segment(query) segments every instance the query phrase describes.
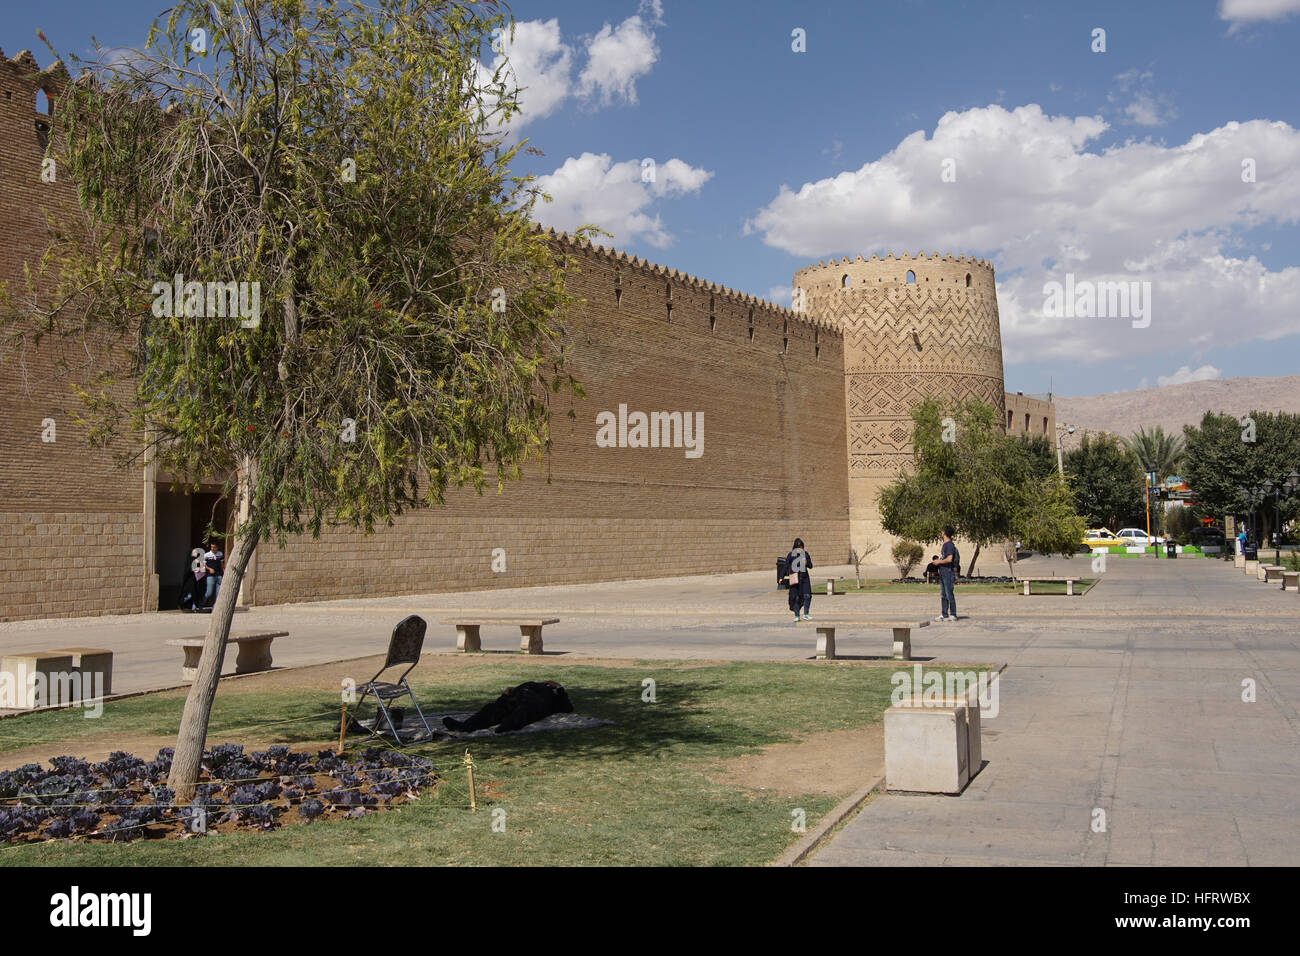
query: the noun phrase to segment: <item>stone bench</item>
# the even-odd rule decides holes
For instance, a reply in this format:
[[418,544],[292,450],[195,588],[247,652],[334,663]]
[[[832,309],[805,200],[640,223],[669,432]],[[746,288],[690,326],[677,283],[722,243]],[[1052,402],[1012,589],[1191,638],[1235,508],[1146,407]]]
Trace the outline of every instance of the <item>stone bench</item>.
[[[834,589],[835,582],[841,580],[846,580],[841,577],[826,577],[826,596],[833,596],[837,593]],[[843,594],[843,591],[838,593]]]
[[[275,638],[289,635],[287,631],[266,631],[231,633],[227,639],[227,645],[234,644],[238,647],[235,673],[240,674],[268,670],[273,666],[272,643]],[[189,683],[195,679],[206,637],[188,637],[166,641],[166,645],[182,647],[184,651],[184,661],[182,667],[182,682]]]
[[1263,565],[1260,569],[1261,574],[1259,579],[1267,583],[1274,583],[1281,582],[1286,569],[1282,566],[1278,565]]
[[927,701],[921,693],[894,704],[884,715],[886,790],[913,792],[959,794],[980,769],[982,762],[980,707],[977,687],[964,696]]
[[64,648],[51,650],[5,654],[0,661],[0,709],[33,709],[50,706],[61,706],[109,696],[111,692],[113,651],[97,648]]
[[1074,583],[1082,578],[1077,577],[1055,576],[1034,576],[1013,579],[1017,584],[1024,583],[1023,595],[1028,597],[1031,593],[1031,582],[1066,582],[1066,596],[1074,596]]
[[524,617],[520,616],[464,616],[441,621],[445,625],[451,625],[455,627],[457,635],[457,650],[465,652],[481,652],[480,628],[485,625],[502,625],[519,626],[521,635],[520,651],[530,654],[543,654],[543,628],[547,625],[559,623],[559,618]]
[[929,626],[930,620],[909,621],[878,619],[838,619],[815,621],[817,634],[816,658],[829,660],[836,659],[836,649],[835,636],[837,627],[888,628],[893,631],[893,659],[911,660],[911,646],[910,641],[912,629]]
[[1284,570],[1282,574],[1283,590],[1288,591],[1300,591],[1300,571],[1296,571]]

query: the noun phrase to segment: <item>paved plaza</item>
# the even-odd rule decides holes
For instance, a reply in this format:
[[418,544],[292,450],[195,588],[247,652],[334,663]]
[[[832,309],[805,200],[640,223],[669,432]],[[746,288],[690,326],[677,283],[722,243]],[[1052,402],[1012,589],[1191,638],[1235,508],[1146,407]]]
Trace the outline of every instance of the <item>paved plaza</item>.
[[[1027,864],[1096,865],[1294,865],[1300,850],[1300,595],[1261,584],[1222,561],[1111,557],[1100,585],[1083,597],[958,594],[962,621],[914,632],[913,654],[938,661],[1006,665],[999,684],[997,716],[983,722],[984,768],[960,797],[878,795],[808,862],[812,865]],[[393,623],[411,612],[430,620],[425,653],[454,653],[454,630],[438,622],[455,611],[548,614],[562,619],[545,633],[547,653],[596,657],[808,661],[815,645],[812,624],[792,625],[772,571],[685,578],[442,594],[240,609],[234,630],[284,629],[291,634],[275,643],[275,664],[292,667],[383,653]],[[80,645],[114,650],[114,691],[122,693],[179,684],[180,652],[163,641],[203,633],[208,617],[169,612],[159,614],[0,623],[0,653]],[[935,595],[814,597],[813,617],[844,613],[931,618],[939,613]],[[844,657],[888,655],[888,634],[850,631],[838,639]],[[1088,559],[1035,558],[1019,563],[1018,573],[1090,573]],[[483,628],[485,650],[515,650],[519,635],[505,627]],[[1243,681],[1253,681],[1256,700],[1243,702]],[[816,576],[852,574],[843,567],[818,569]]]

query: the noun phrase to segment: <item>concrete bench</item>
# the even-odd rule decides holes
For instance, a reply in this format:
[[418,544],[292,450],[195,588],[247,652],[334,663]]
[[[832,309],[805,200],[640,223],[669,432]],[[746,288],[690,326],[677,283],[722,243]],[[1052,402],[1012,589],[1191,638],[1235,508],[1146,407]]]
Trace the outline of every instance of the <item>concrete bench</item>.
[[1260,570],[1262,573],[1259,579],[1267,583],[1274,583],[1281,582],[1286,569],[1282,566],[1278,565],[1263,565]]
[[[234,644],[239,648],[236,663],[236,673],[241,674],[268,670],[273,666],[272,643],[275,638],[289,635],[287,631],[267,631],[231,633],[227,639],[227,645]],[[182,647],[184,651],[184,661],[182,667],[182,681],[188,683],[195,679],[206,637],[188,637],[166,641],[166,645]]]
[[834,596],[836,593],[834,589],[835,582],[839,580],[844,580],[844,578],[836,576],[838,577],[826,577],[826,596]]
[[480,628],[485,625],[519,625],[521,636],[520,651],[531,654],[543,654],[543,626],[559,623],[559,618],[550,618],[511,616],[464,616],[442,621],[442,624],[454,626],[457,634],[457,650],[465,652],[481,652]]
[[1284,570],[1282,574],[1283,590],[1288,591],[1300,591],[1300,571],[1296,571]]
[[966,696],[927,700],[920,694],[894,704],[884,715],[886,789],[894,791],[958,794],[979,771],[982,761],[980,708],[977,688],[973,688]]
[[1074,596],[1074,583],[1081,579],[1077,577],[1053,576],[1034,576],[1032,577],[1014,578],[1015,583],[1019,584],[1023,583],[1023,595],[1028,597],[1031,593],[1031,582],[1066,582],[1066,596]]
[[929,626],[930,620],[909,621],[878,619],[838,619],[815,621],[817,634],[816,658],[829,660],[836,659],[836,649],[835,636],[837,627],[888,628],[893,631],[893,659],[911,660],[911,646],[910,641],[912,629]]
[[5,654],[0,661],[0,709],[33,709],[49,706],[59,706],[110,696],[111,690],[113,652],[105,649],[80,647]]

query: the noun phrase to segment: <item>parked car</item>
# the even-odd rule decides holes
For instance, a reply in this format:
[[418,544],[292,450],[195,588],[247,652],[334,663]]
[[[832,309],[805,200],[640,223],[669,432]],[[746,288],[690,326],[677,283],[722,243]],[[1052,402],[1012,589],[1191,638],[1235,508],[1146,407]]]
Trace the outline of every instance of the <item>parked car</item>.
[[1165,538],[1158,536],[1151,536],[1141,529],[1133,528],[1126,528],[1120,530],[1117,534],[1124,544],[1131,547],[1145,547],[1164,544]]
[[1114,533],[1104,527],[1086,531],[1084,536],[1083,545],[1088,548],[1104,548],[1114,546],[1121,546],[1125,543]]

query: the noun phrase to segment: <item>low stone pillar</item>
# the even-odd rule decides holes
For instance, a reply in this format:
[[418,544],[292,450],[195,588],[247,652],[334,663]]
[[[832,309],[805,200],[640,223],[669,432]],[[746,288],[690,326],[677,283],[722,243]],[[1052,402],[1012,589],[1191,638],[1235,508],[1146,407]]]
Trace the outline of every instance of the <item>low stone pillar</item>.
[[1239,552],[1234,555],[1234,567],[1238,569],[1244,569],[1245,565],[1245,556]]
[[1243,566],[1244,572],[1247,576],[1253,576],[1257,575],[1259,564],[1259,560],[1244,560]]
[[885,737],[886,789],[896,791],[959,794],[979,768],[982,758],[978,697],[975,689],[970,698],[927,699],[919,695],[895,704],[884,715]]

